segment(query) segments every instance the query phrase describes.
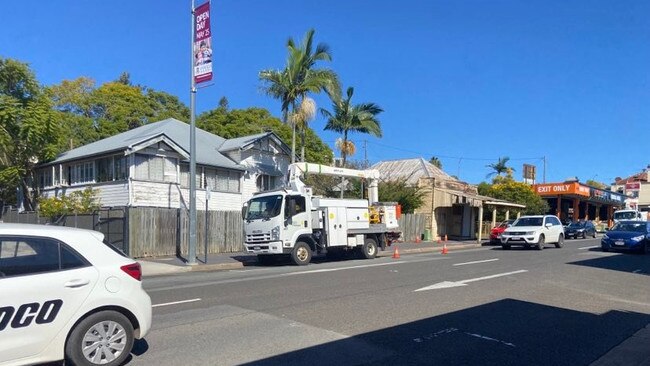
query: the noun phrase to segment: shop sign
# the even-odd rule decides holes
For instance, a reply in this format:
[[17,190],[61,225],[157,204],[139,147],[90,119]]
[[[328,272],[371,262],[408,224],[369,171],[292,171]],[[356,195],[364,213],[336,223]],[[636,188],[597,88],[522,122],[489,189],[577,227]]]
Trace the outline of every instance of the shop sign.
[[543,184],[535,185],[534,188],[536,193],[542,196],[564,195],[571,194],[586,196],[590,196],[590,188],[586,186],[583,186],[578,183],[559,183],[555,184]]

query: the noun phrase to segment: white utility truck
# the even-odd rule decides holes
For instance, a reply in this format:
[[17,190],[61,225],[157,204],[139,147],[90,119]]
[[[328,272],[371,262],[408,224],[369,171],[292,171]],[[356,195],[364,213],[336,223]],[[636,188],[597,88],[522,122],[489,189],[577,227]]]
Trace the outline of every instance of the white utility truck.
[[646,221],[648,216],[646,212],[639,211],[635,209],[619,209],[621,210],[616,210],[613,214],[614,223],[617,223],[622,220]]
[[[375,170],[357,170],[333,167],[310,163],[294,163],[289,166],[288,184],[282,189],[257,193],[245,204],[242,211],[244,222],[246,252],[257,254],[259,262],[264,263],[274,255],[290,255],[293,262],[298,265],[307,265],[315,252],[329,255],[355,249],[364,258],[375,258],[379,247],[384,249],[399,238],[397,205],[393,203],[378,203],[378,184],[379,172]],[[313,174],[365,178],[368,184],[368,199],[345,199],[325,198],[312,195],[312,189],[306,186],[300,178],[304,174]]]

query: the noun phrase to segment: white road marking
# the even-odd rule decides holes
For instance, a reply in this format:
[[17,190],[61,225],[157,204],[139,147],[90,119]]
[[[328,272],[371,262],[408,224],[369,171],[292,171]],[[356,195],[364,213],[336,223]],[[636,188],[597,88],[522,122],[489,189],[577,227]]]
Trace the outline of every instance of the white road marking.
[[463,332],[467,335],[490,341],[491,341],[497,342],[511,347],[516,347],[515,345],[509,342],[502,341],[497,339],[481,335],[473,333],[465,332]]
[[200,301],[202,300],[200,298],[196,298],[194,299],[193,299],[178,301],[166,303],[152,305],[152,308],[166,306],[179,304],[195,302]]
[[593,245],[595,246],[591,246],[576,248],[580,250],[589,249],[598,248],[601,246],[599,245]]
[[491,259],[478,261],[474,261],[462,263],[453,264],[453,266],[458,266],[474,264],[484,263],[488,262],[497,261],[500,259],[496,258],[495,259]]
[[335,268],[321,269],[316,270],[304,271],[286,273],[285,276],[304,274],[315,273],[332,272],[351,269],[365,268],[382,266],[393,265],[400,263],[401,262],[387,262],[389,263],[384,263],[364,265]]
[[471,279],[460,281],[455,282],[449,281],[445,281],[429,286],[414,290],[414,292],[424,291],[429,290],[447,288],[465,286],[469,283],[494,278],[511,275],[520,273],[529,272],[526,270],[518,270],[515,271],[504,273],[487,276]]

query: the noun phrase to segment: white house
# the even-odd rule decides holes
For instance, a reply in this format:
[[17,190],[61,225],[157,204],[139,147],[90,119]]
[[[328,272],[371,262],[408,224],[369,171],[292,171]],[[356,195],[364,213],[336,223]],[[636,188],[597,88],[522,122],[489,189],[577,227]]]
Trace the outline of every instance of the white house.
[[[132,207],[141,206],[174,208],[189,207],[189,175],[190,125],[174,119],[168,119],[150,124],[65,152],[51,162],[41,165],[36,173],[42,197],[58,196],[91,187],[97,190],[101,206],[106,207],[128,206]],[[243,204],[257,191],[273,189],[283,185],[283,177],[290,161],[290,149],[272,131],[228,140],[196,128],[196,155],[197,209],[204,210],[207,204],[209,210],[240,210]]]

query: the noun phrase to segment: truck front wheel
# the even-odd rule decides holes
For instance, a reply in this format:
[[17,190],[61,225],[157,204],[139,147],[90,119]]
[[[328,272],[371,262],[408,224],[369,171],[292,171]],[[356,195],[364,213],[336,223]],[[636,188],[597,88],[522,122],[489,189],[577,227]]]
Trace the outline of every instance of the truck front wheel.
[[370,259],[374,258],[377,254],[378,248],[375,239],[371,238],[366,238],[362,247],[361,250],[362,257],[366,259]]
[[297,265],[307,265],[310,261],[312,256],[312,252],[309,246],[304,242],[297,242],[291,254],[292,261]]

